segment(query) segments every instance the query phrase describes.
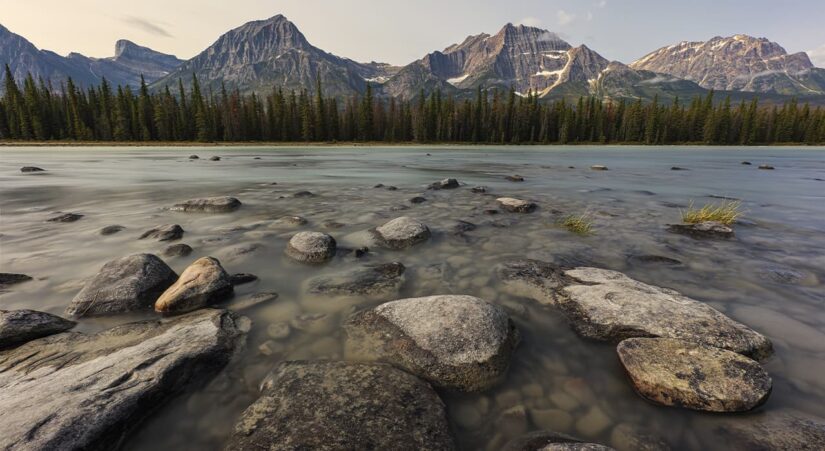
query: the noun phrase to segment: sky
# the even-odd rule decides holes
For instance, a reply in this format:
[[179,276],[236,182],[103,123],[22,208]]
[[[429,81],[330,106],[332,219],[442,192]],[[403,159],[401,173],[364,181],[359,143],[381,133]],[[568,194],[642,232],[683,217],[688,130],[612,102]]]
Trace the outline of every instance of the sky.
[[442,49],[472,34],[497,32],[507,22],[536,26],[556,32],[573,45],[585,44],[609,59],[629,63],[660,47],[686,40],[707,40],[715,36],[743,34],[769,38],[792,52],[807,51],[818,66],[825,68],[825,0],[666,0],[295,0],[0,0],[0,23],[34,43],[38,48],[51,50],[64,55],[73,51],[96,57],[113,56],[115,41],[122,38],[186,59],[196,55],[214,42],[221,34],[246,22],[283,14],[297,25],[311,43],[331,53],[365,62],[374,60],[399,65],[406,64],[432,51]]

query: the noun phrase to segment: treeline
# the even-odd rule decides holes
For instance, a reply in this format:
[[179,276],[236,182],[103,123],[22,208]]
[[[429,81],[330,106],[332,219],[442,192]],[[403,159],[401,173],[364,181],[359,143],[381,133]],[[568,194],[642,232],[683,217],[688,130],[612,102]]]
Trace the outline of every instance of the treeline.
[[761,107],[756,100],[732,105],[730,99],[714,103],[713,93],[689,102],[602,101],[596,98],[579,98],[577,102],[540,102],[536,95],[519,96],[515,91],[478,90],[474,99],[458,99],[436,92],[426,97],[423,92],[413,101],[377,98],[368,85],[365,95],[343,100],[325,97],[319,81],[313,91],[286,92],[276,86],[267,96],[242,95],[236,90],[204,91],[195,77],[188,91],[180,80],[177,88],[151,94],[144,82],[136,92],[124,87],[113,88],[105,80],[100,86],[83,90],[70,81],[56,90],[42,80],[35,81],[30,75],[19,84],[5,67],[5,88],[0,103],[0,140],[33,141],[65,140],[86,141],[240,142],[244,141],[305,142],[359,141],[364,142],[420,142],[521,144],[542,143],[633,143],[652,144],[701,143],[724,145],[739,145],[825,142],[825,110],[792,101],[782,106]]

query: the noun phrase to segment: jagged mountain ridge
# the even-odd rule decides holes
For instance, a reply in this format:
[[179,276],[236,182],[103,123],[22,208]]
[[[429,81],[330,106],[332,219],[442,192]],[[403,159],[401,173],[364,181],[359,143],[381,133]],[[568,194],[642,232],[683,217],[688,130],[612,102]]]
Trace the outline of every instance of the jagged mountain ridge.
[[764,38],[756,38],[742,34],[729,37],[715,37],[708,41],[690,42],[686,41],[659,49],[632,63],[630,67],[663,73],[693,81],[707,89],[805,96],[825,94],[825,69],[815,68],[808,55],[803,52],[790,54],[781,46]]
[[8,64],[16,80],[21,81],[30,73],[35,78],[50,82],[55,90],[59,90],[61,85],[71,78],[75,84],[84,87],[99,85],[105,77],[111,85],[138,86],[142,74],[149,83],[166,75],[183,62],[177,58],[139,45],[127,40],[121,40],[116,43],[115,56],[107,58],[92,58],[74,52],[65,57],[47,50],[40,50],[27,40],[0,25],[0,65]]

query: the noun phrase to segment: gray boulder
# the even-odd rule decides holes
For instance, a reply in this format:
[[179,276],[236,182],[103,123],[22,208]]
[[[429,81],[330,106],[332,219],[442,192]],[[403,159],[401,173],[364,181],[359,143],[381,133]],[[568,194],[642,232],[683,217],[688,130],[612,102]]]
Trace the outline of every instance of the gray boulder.
[[319,232],[299,232],[294,235],[288,243],[285,252],[287,256],[296,261],[303,263],[317,264],[327,262],[335,256],[337,244],[334,238],[327,234]]
[[0,436],[0,449],[8,450],[89,449],[111,449],[124,441],[129,433],[161,405],[180,393],[201,385],[221,370],[240,346],[249,323],[226,311],[207,310],[170,320],[142,322],[122,325],[96,334],[66,332],[29,342],[16,349],[0,352],[0,420],[3,432]]
[[197,260],[185,269],[176,282],[167,289],[157,300],[154,305],[157,312],[166,313],[180,313],[195,310],[227,299],[233,292],[233,284],[231,278],[217,259],[210,257],[205,257]]
[[163,255],[166,257],[184,257],[189,255],[193,252],[193,248],[186,244],[181,243],[168,246],[163,250]]
[[74,317],[107,315],[145,310],[150,309],[158,297],[177,280],[177,274],[159,258],[151,254],[136,254],[107,262],[100,270],[83,288],[75,297],[67,309],[66,314]]
[[716,221],[709,221],[693,224],[672,224],[668,226],[668,231],[700,239],[707,238],[711,238],[728,239],[734,237],[734,232],[732,228]]
[[124,226],[116,225],[111,225],[103,228],[99,231],[99,234],[103,236],[108,236],[113,235],[120,232],[124,230],[125,228]]
[[497,198],[497,201],[501,208],[509,212],[518,213],[530,213],[536,210],[537,206],[536,204],[528,201],[507,197]]
[[464,391],[483,391],[493,386],[504,378],[509,367],[510,359],[521,337],[508,315],[499,307],[473,296],[442,295],[420,298],[404,299],[383,304],[373,309],[358,312],[346,321],[347,350],[350,355],[387,361],[418,375],[439,387]]
[[409,374],[385,364],[340,362],[284,362],[275,368],[263,385],[262,396],[243,413],[226,447],[228,451],[253,449],[280,450],[420,450],[451,450],[456,448],[450,433],[444,405],[434,390],[426,383]]
[[173,211],[186,212],[222,213],[231,212],[237,210],[242,204],[239,200],[233,197],[225,196],[216,197],[202,198],[188,200],[182,203],[173,206],[169,209]]
[[368,265],[335,274],[318,276],[311,279],[307,282],[307,292],[335,297],[369,297],[392,298],[398,295],[399,290],[405,279],[404,274],[406,269],[404,265],[398,262]]
[[405,249],[428,240],[431,236],[431,231],[425,224],[410,217],[403,216],[392,220],[378,227],[373,230],[373,235],[376,241],[381,245],[387,248],[397,250]]
[[184,233],[184,231],[180,225],[174,224],[167,224],[165,225],[159,226],[145,232],[138,238],[141,239],[151,238],[160,241],[173,241],[181,239]]
[[30,310],[16,310],[12,311],[0,310],[0,349],[18,345],[39,338],[66,331],[74,327],[77,323],[48,313]]
[[755,361],[731,351],[669,338],[632,338],[621,342],[617,347],[619,359],[637,392],[646,399],[658,404],[712,412],[741,412],[750,410],[764,403],[771,392],[772,382],[766,371]]

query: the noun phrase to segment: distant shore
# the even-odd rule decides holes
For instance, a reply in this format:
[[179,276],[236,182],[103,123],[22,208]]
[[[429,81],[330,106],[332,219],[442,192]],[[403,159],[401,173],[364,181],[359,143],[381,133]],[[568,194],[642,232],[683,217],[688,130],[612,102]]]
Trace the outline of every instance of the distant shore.
[[742,145],[737,144],[725,145],[717,145],[698,142],[689,142],[663,145],[632,142],[614,142],[610,143],[588,142],[579,142],[562,144],[558,143],[524,143],[520,144],[506,143],[463,143],[449,142],[445,143],[383,142],[306,142],[302,141],[294,142],[209,142],[177,141],[167,142],[153,141],[147,142],[137,141],[0,141],[0,149],[11,147],[163,147],[167,148],[230,147],[425,147],[429,146],[446,147],[460,147],[477,146],[482,147],[505,146],[533,147],[588,146],[629,146],[652,147],[694,147],[698,146],[717,147],[825,147],[825,143],[812,144],[808,143],[789,143]]

